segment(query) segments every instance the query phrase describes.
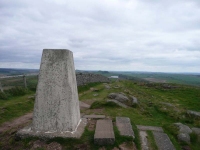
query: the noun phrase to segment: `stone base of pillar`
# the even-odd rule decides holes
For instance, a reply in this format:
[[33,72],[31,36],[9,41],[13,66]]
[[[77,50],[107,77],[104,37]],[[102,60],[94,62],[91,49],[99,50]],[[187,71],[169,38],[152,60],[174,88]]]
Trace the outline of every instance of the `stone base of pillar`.
[[32,126],[30,125],[18,131],[16,135],[17,138],[21,138],[22,139],[30,137],[37,137],[43,139],[50,139],[58,137],[65,138],[80,138],[84,131],[85,127],[87,124],[87,119],[85,118],[81,118],[83,119],[80,119],[79,123],[76,128],[76,130],[71,132],[71,131],[55,132],[46,132],[34,131],[32,130]]

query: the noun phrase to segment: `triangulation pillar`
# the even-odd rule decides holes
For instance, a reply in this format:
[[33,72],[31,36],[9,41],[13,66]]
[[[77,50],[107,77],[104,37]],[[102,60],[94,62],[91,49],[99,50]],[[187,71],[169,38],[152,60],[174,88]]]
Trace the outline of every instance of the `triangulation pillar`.
[[20,135],[30,135],[46,137],[79,137],[82,135],[78,132],[83,132],[84,128],[80,129],[82,125],[82,127],[86,125],[86,120],[80,118],[80,111],[78,95],[76,78],[74,65],[73,54],[71,51],[63,49],[44,49],[43,52],[41,62],[39,75],[34,108],[33,119],[32,127],[28,127],[19,131],[19,134],[24,133]]

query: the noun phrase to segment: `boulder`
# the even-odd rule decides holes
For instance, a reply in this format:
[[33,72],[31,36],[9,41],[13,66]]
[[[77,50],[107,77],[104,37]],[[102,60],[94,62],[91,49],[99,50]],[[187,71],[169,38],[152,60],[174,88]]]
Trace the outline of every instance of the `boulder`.
[[106,90],[107,89],[108,89],[112,88],[108,85],[105,85]]
[[200,136],[200,128],[197,128],[193,127],[195,128],[191,128],[194,133]]
[[192,111],[193,110],[188,110],[187,113],[189,116],[194,116],[192,117],[200,118],[200,112]]
[[177,136],[179,141],[185,142],[189,144],[190,142],[190,138],[189,134],[185,133],[179,133],[178,136]]
[[185,133],[189,134],[192,133],[192,130],[187,126],[181,123],[174,123],[174,125],[176,125],[179,129],[179,133]]
[[128,97],[123,93],[110,93],[108,96],[108,98],[117,100],[118,101],[124,103],[122,102],[126,102],[129,101]]
[[136,97],[132,96],[132,103],[133,105],[137,105],[138,103],[138,101]]

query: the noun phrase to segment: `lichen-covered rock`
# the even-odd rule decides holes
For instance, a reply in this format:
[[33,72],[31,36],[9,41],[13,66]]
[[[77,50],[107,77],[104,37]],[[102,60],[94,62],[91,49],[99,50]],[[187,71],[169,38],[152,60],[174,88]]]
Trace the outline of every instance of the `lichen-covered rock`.
[[200,128],[197,128],[193,127],[195,128],[191,128],[194,133],[200,136]]
[[126,95],[122,93],[110,93],[108,96],[108,98],[117,100],[118,101],[123,103],[124,102],[125,102],[129,101],[128,97]]
[[192,117],[200,118],[200,112],[192,111],[193,110],[188,110],[187,113],[189,116],[194,116]]
[[176,125],[179,129],[180,134],[181,133],[185,133],[189,134],[192,133],[192,130],[187,126],[181,123],[174,123],[174,125]]
[[179,133],[178,136],[177,136],[179,141],[185,142],[189,144],[190,142],[190,138],[189,134],[185,133]]
[[105,85],[106,90],[107,89],[108,89],[112,88],[108,85]]

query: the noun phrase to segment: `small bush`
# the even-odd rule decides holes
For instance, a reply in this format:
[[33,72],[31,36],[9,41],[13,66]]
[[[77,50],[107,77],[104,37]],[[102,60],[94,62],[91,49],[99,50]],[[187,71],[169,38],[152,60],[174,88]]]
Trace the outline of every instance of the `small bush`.
[[90,107],[92,109],[99,108],[112,107],[121,107],[116,104],[117,103],[111,102],[105,102],[99,101],[95,101],[95,103],[94,101]]
[[0,100],[4,100],[8,99],[8,95],[5,93],[0,91]]
[[10,96],[22,96],[26,94],[27,90],[25,88],[19,87],[15,87],[13,88],[12,88],[8,90],[5,91],[6,94]]
[[190,136],[191,143],[196,143],[198,140],[198,135],[194,133],[191,133]]
[[95,101],[95,103],[94,101],[90,107],[90,109],[101,108],[103,107],[104,102],[99,101]]

